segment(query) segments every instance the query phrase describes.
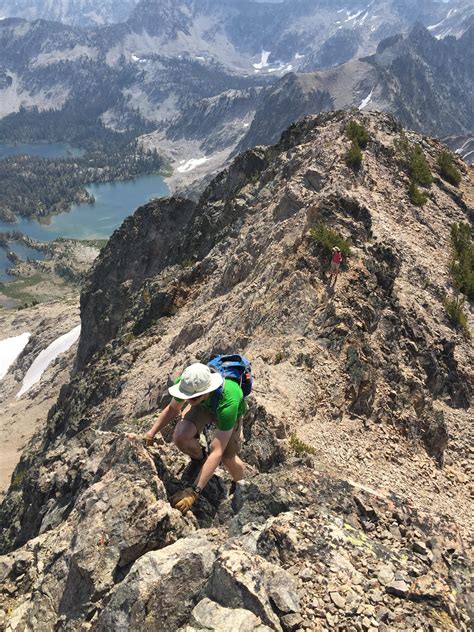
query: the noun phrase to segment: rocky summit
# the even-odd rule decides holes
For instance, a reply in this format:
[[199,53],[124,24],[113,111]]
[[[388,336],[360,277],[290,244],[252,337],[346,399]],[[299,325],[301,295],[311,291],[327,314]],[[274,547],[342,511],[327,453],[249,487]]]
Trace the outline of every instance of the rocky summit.
[[[468,578],[469,574],[471,403],[473,381],[472,308],[465,304],[465,329],[454,326],[443,303],[453,290],[449,271],[452,224],[473,222],[473,171],[454,154],[451,159],[461,178],[457,187],[442,178],[437,161],[445,148],[435,139],[402,130],[389,114],[327,112],[290,126],[275,146],[254,148],[240,155],[208,185],[198,202],[177,198],[155,200],[137,210],[111,238],[94,265],[81,297],[82,330],[72,380],[63,387],[46,423],[24,452],[1,508],[0,623],[6,631],[153,631],[432,630],[468,630]],[[170,506],[167,498],[185,485],[181,479],[187,460],[171,442],[171,428],[149,449],[140,437],[167,402],[167,385],[190,361],[206,361],[212,352],[241,351],[252,360],[255,383],[244,428],[243,458],[248,465],[247,476],[230,495],[230,479],[219,469],[186,517]],[[402,152],[408,146],[419,148],[432,174],[432,183],[422,188],[423,205],[412,203],[411,172]],[[336,233],[351,253],[336,282],[329,278],[321,232]],[[348,165],[348,123],[355,118],[369,135],[358,170]]]

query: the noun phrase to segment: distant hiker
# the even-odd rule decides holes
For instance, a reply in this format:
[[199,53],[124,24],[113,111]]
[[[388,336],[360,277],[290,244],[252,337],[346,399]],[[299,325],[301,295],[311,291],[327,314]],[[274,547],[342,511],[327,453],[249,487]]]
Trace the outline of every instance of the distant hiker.
[[[246,410],[243,393],[240,385],[231,379],[223,378],[221,374],[210,370],[209,366],[199,363],[194,363],[186,368],[173,386],[168,389],[173,398],[169,405],[161,412],[153,426],[145,435],[148,444],[152,443],[155,435],[176,417],[183,410],[184,414],[176,426],[173,438],[175,445],[192,459],[187,469],[187,479],[193,482],[190,486],[171,497],[171,505],[185,514],[198,498],[202,490],[222,462],[231,475],[234,482],[241,480],[244,474],[244,465],[240,458],[242,418]],[[214,422],[216,429],[208,455],[199,441],[199,436],[209,422]],[[220,397],[215,401],[215,392],[220,390]]]
[[335,246],[332,250],[332,254],[330,272],[331,276],[334,278],[334,282],[336,282],[339,271],[340,265],[343,259],[341,251],[339,247]]

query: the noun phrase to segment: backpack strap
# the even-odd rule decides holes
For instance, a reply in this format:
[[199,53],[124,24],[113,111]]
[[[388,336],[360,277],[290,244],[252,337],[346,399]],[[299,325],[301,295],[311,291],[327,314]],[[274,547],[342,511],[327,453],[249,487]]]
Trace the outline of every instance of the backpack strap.
[[213,415],[214,417],[215,415],[216,417],[218,404],[224,390],[224,385],[222,385],[213,393],[211,401],[211,411]]

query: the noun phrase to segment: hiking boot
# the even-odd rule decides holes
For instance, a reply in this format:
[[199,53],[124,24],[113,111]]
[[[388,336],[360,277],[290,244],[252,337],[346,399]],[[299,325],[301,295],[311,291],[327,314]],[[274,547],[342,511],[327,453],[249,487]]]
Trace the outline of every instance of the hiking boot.
[[207,454],[203,451],[203,456],[199,459],[191,459],[190,461],[183,471],[181,478],[181,480],[185,481],[194,482],[201,470],[207,458]]

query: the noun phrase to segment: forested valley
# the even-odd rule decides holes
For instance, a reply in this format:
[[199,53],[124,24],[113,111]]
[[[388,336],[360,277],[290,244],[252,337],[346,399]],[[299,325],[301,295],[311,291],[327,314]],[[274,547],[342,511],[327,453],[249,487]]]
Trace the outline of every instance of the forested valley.
[[0,142],[7,142],[13,139],[19,142],[66,142],[73,146],[86,149],[87,153],[82,157],[69,157],[58,159],[41,158],[24,155],[11,156],[0,160],[0,177],[3,185],[0,191],[0,221],[14,222],[16,216],[39,217],[66,211],[75,203],[95,201],[85,188],[86,184],[131,179],[140,175],[156,173],[164,168],[164,162],[156,152],[144,153],[136,141],[137,135],[149,130],[147,126],[138,114],[133,123],[129,117],[127,129],[119,133],[104,127],[88,106],[81,116],[70,110],[39,112],[35,110],[23,110],[0,121]]

